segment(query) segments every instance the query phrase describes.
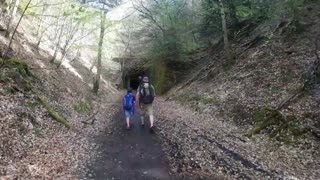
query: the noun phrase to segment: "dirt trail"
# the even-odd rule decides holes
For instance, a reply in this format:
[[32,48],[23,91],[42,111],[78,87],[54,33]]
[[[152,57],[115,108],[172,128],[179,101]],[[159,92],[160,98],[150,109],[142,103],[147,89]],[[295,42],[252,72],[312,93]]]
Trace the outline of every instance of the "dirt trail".
[[140,125],[139,116],[139,112],[137,112],[133,122],[134,122],[133,128],[130,130],[126,130],[124,125],[125,121],[121,110],[113,117],[112,130],[108,134],[108,130],[94,139],[95,143],[101,146],[99,150],[99,156],[94,160],[88,164],[88,171],[86,175],[86,179],[96,179],[135,180],[160,179],[158,180],[178,179],[174,177],[170,171],[170,168],[163,152],[161,149],[160,143],[156,134],[150,134],[148,127],[142,128]]

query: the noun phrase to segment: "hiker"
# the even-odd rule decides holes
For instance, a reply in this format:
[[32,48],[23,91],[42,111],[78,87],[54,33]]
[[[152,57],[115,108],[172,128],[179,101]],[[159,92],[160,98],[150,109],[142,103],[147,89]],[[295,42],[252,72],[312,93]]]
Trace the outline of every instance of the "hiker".
[[129,131],[130,127],[130,123],[132,120],[134,113],[135,97],[132,93],[132,89],[129,88],[127,91],[126,95],[123,98],[123,107],[126,119],[127,128]]
[[153,103],[156,93],[155,95],[155,90],[153,86],[150,82],[148,77],[146,76],[145,76],[141,78],[141,82],[137,90],[136,98],[139,102],[139,104],[141,111],[141,126],[144,127],[144,118],[147,113],[149,115],[150,127],[150,132],[153,133],[154,133],[154,127],[155,129],[154,122],[153,107]]

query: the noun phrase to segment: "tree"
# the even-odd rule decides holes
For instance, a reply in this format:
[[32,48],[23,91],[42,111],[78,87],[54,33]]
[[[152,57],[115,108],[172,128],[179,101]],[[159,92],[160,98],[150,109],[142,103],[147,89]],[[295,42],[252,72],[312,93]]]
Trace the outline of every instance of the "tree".
[[166,63],[171,63],[174,65],[178,62],[184,59],[184,55],[198,47],[195,36],[196,36],[196,26],[197,21],[195,17],[196,12],[192,10],[196,3],[189,0],[167,0],[159,1],[155,0],[147,1],[139,0],[135,5],[135,9],[138,11],[142,22],[146,22],[145,32],[144,36],[148,37],[148,44],[146,48],[151,56],[146,59],[151,59],[160,60],[160,59]]
[[55,44],[55,50],[53,55],[50,61],[51,63],[55,63],[54,62],[57,56],[60,46],[61,39],[63,34],[65,23],[65,19],[63,19],[62,22],[61,26],[59,23],[59,19],[57,22],[58,23],[57,26],[58,27],[57,30],[59,31],[57,31],[59,35],[58,34],[58,38]]
[[29,0],[25,8],[24,9],[24,10],[21,15],[19,20],[13,32],[8,45],[6,49],[3,53],[2,55],[3,57],[7,57],[7,53],[8,53],[11,47],[13,40],[15,34],[22,20],[22,19],[24,16],[26,12],[29,7],[29,4],[30,6],[32,0]]
[[225,11],[224,7],[223,0],[219,0],[221,13],[221,17],[223,33],[224,45],[226,56],[229,62],[233,61],[232,60],[232,56],[231,54],[230,47],[228,37],[228,31],[227,27]]
[[13,0],[13,2],[12,0],[8,9],[10,10],[8,10],[9,16],[6,27],[7,28],[6,31],[5,37],[7,37],[7,39],[10,35],[11,31],[11,27],[12,21],[13,21],[17,11],[19,4],[19,0]]
[[102,10],[101,15],[101,21],[100,34],[98,51],[97,66],[97,73],[94,82],[93,87],[93,91],[96,95],[97,94],[99,89],[101,76],[101,72],[102,68],[101,64],[102,52],[103,54],[102,50],[104,39],[105,28],[106,16],[106,11],[104,10]]
[[[101,74],[102,70],[102,63],[103,45],[105,32],[106,26],[105,27],[106,20],[106,16],[108,9],[113,8],[114,8],[119,5],[122,0],[93,0],[93,2],[97,2],[93,5],[95,8],[99,8],[101,11],[101,13],[100,18],[101,16],[100,32],[98,48],[97,68],[97,73],[93,83],[93,92],[96,94],[98,94],[99,89],[100,85]],[[86,3],[89,3],[87,0]]]
[[[36,44],[36,48],[39,49],[40,45],[41,42],[44,35],[47,30],[51,25],[51,24],[48,26],[44,27],[44,25],[46,21],[46,17],[42,18],[44,19],[40,18],[38,20],[38,26],[37,30],[36,35],[38,38],[38,40]],[[41,10],[41,15],[43,16],[46,11],[48,7],[47,8],[47,4],[45,1]]]

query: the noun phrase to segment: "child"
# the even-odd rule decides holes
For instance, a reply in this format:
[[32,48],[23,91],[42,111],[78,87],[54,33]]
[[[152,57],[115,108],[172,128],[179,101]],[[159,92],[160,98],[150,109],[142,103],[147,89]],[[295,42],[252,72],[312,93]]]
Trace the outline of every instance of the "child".
[[135,97],[132,93],[132,90],[130,89],[128,89],[127,93],[123,98],[123,107],[126,119],[127,128],[129,131],[130,127],[130,119],[131,121],[134,114]]

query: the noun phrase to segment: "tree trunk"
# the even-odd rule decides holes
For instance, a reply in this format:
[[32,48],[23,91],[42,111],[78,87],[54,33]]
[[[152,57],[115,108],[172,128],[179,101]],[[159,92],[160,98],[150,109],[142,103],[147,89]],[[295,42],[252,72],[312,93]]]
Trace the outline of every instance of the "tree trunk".
[[19,4],[19,0],[15,0],[15,4],[12,12],[12,16],[14,17],[16,15]]
[[38,40],[36,45],[36,49],[39,50],[42,39],[42,35]]
[[[43,26],[43,22],[47,21],[46,20],[46,17],[44,17],[44,20],[40,18],[38,21],[39,25],[38,23],[38,26],[36,34],[37,37],[42,36],[42,32],[41,34]],[[43,16],[47,7],[46,3],[45,3],[42,9],[41,15],[42,14]]]
[[100,36],[98,52],[98,57],[97,68],[97,72],[95,80],[93,86],[93,91],[96,95],[98,92],[100,83],[101,69],[102,69],[101,64],[102,53],[104,37],[105,28],[106,12],[107,11],[103,11],[101,14],[101,27]]
[[42,42],[42,39],[45,34],[46,30],[44,30],[41,32],[41,36],[40,34],[39,38],[37,42],[37,43],[36,47],[38,51],[39,50],[41,42]]
[[61,53],[61,57],[57,66],[57,68],[60,68],[63,62],[63,60],[66,55],[67,51],[67,47],[69,43],[67,42],[66,42],[63,48]]
[[[50,63],[54,63],[55,60],[57,55],[60,44],[61,39],[64,27],[64,25],[62,25],[61,28],[59,35],[58,40],[56,44],[54,54],[51,60],[50,59]],[[64,21],[63,22],[64,24]]]
[[[11,6],[14,6],[10,8],[10,5],[9,8],[9,19],[6,26],[7,26],[6,33],[5,32],[5,37],[8,38],[10,36],[11,32],[11,27],[12,21],[13,21],[17,11],[19,4],[19,0],[14,0],[13,2],[12,0]],[[10,9],[12,9],[11,11],[10,13]]]
[[27,10],[32,0],[29,0],[19,20],[14,30],[10,39],[9,45],[8,46],[4,52],[2,56],[5,57],[7,56],[7,54],[11,47],[13,40],[13,38],[21,22],[23,17],[24,17],[25,13]]
[[226,21],[225,9],[224,8],[223,0],[219,0],[221,13],[222,26],[224,41],[224,45],[226,56],[229,62],[233,61],[232,60],[232,56],[231,55],[229,43],[228,36],[228,31]]

